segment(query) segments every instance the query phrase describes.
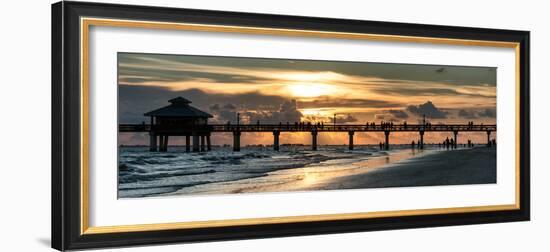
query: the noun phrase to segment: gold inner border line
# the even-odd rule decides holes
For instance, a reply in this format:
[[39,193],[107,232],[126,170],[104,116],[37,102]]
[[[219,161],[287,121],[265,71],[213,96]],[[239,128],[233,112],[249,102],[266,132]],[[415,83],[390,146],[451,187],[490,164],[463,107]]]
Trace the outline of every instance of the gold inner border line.
[[[390,35],[302,30],[252,27],[242,26],[209,25],[203,24],[160,22],[114,19],[87,18],[83,16],[80,20],[81,32],[80,36],[81,40],[81,150],[81,234],[92,234],[168,230],[249,225],[274,224],[297,222],[362,219],[389,217],[444,214],[515,210],[520,209],[520,179],[519,147],[520,127],[519,118],[520,114],[519,107],[520,68],[519,64],[520,56],[519,43],[511,42],[442,38]],[[89,227],[89,220],[89,68],[89,32],[90,26],[118,27],[191,31],[233,33],[263,35],[288,36],[368,40],[373,41],[396,42],[423,43],[469,46],[477,46],[514,48],[516,59],[516,143],[515,204],[463,207],[425,209],[351,213],[275,217],[200,221],[148,224],[138,224],[114,226],[105,226]]]

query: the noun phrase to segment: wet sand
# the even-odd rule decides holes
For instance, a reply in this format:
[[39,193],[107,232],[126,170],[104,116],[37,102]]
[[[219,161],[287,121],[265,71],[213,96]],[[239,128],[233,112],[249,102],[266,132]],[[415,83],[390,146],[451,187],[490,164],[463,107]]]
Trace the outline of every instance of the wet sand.
[[[165,195],[201,194],[253,193],[301,191],[375,188],[452,185],[479,184],[496,183],[496,148],[479,147],[475,148],[450,150],[440,149],[416,150],[405,149],[392,151],[388,153],[383,152],[375,156],[368,156],[361,160],[351,163],[345,160],[335,159],[316,164],[298,168],[277,170],[269,173],[265,176],[233,181],[187,187],[172,193],[163,194]],[[338,163],[344,160],[344,164]]]
[[331,180],[316,184],[306,189],[309,190],[367,188],[402,187],[411,186],[459,185],[468,184],[481,184],[496,183],[496,148],[478,147],[480,148],[454,150],[450,151],[437,151],[433,153],[404,160],[365,173],[335,178]]

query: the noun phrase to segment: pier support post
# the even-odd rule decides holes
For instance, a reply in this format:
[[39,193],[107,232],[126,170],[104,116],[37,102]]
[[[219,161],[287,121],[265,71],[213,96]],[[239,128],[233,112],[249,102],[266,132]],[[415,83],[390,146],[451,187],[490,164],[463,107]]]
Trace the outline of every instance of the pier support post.
[[313,130],[312,132],[311,130],[312,140],[312,150],[315,150],[313,151],[317,150],[317,133],[319,133],[315,130]]
[[185,148],[186,146],[186,152],[190,152],[190,135],[186,135],[185,138],[186,136],[186,143]]
[[167,136],[161,135],[160,138],[160,147],[159,147],[161,152],[165,152],[166,150],[166,140]]
[[156,152],[157,150],[157,137],[155,133],[151,132],[149,133],[150,137],[150,152]]
[[490,140],[491,135],[491,131],[487,131],[487,146],[490,147],[491,147],[491,138]]
[[354,138],[353,140],[354,135],[354,131],[350,131],[348,132],[349,138],[349,150],[353,150],[354,148]]
[[201,139],[200,147],[200,151],[203,152],[206,150],[205,145],[205,135],[201,135],[200,139]]
[[158,148],[159,152],[164,152],[164,137],[165,137],[164,135],[160,135],[159,138],[159,146]]
[[233,143],[233,151],[240,151],[240,138],[241,132],[239,131],[233,131],[234,142]]
[[199,137],[197,133],[198,132],[194,132],[192,133],[193,135],[193,146],[192,151],[194,152],[198,152],[199,150]]
[[419,132],[420,136],[419,148],[422,149],[424,149],[424,133],[425,133],[423,130]]
[[280,132],[278,130],[274,130],[276,131],[273,131],[274,141],[273,147],[275,151],[279,151],[279,140]]
[[163,152],[167,152],[168,144],[168,140],[169,136],[167,135],[164,136],[163,148]]
[[206,136],[207,146],[207,151],[211,151],[211,136],[209,132]]
[[389,139],[390,131],[386,130],[385,132],[384,130],[385,138],[384,149],[387,150],[389,150]]
[[453,134],[454,132],[454,148],[456,149],[458,146],[458,131],[454,131]]

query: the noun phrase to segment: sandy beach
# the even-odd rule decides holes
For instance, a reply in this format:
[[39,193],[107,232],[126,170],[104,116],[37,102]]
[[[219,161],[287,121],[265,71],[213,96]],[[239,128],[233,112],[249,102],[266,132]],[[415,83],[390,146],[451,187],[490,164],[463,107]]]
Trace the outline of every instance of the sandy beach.
[[413,149],[402,146],[389,151],[380,151],[367,146],[359,150],[349,151],[343,146],[324,147],[317,151],[306,150],[307,146],[297,150],[286,150],[278,152],[256,148],[247,148],[241,153],[235,153],[228,149],[219,149],[207,154],[201,153],[187,153],[176,150],[166,153],[153,153],[137,148],[127,148],[123,158],[125,165],[119,171],[119,197],[126,198],[169,195],[213,194],[275,192],[374,188],[420,186],[479,184],[496,183],[496,148],[480,147],[449,150],[431,147],[424,150]]
[[470,149],[461,149],[449,151],[436,151],[432,153],[400,161],[381,168],[377,169],[361,174],[340,177],[313,185],[307,190],[330,189],[373,188],[417,186],[479,184],[496,183],[496,148],[491,148],[481,147]]

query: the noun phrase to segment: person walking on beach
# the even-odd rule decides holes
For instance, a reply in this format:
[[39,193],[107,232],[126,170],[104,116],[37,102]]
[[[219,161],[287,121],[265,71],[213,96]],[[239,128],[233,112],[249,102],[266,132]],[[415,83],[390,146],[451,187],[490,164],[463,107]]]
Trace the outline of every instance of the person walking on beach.
[[383,145],[381,141],[379,144],[380,150],[384,149],[383,148]]
[[415,147],[415,141],[413,140],[411,144],[411,148],[414,149]]

